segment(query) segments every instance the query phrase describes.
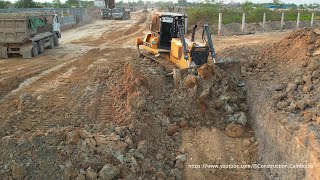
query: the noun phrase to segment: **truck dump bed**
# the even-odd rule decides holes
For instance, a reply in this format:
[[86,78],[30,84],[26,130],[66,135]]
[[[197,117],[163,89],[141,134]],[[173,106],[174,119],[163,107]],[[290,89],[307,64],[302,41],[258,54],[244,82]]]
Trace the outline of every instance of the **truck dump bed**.
[[38,17],[47,14],[41,13],[0,13],[0,44],[3,43],[22,43],[29,39],[30,38],[29,36],[35,33],[32,32],[32,27],[36,27],[39,23],[38,21],[29,21],[31,16],[32,17]]

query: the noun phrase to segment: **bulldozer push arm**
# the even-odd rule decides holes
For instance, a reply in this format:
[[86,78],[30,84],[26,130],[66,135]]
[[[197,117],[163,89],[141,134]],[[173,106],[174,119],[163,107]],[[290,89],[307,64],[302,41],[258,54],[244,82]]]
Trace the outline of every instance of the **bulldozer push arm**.
[[184,27],[181,25],[179,25],[179,30],[181,42],[183,46],[184,54],[184,58],[187,62],[188,60],[188,52],[186,43],[184,33]]
[[209,29],[209,28],[208,24],[204,24],[204,28],[203,30],[202,37],[203,41],[205,41],[204,34],[206,34],[207,38],[207,42],[209,46],[211,56],[213,63],[216,63],[216,57],[215,50],[213,46],[213,43]]

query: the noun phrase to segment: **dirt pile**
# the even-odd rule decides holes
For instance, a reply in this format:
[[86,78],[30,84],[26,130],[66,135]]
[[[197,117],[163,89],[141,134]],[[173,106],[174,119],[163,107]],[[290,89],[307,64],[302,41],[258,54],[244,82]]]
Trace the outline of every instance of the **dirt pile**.
[[320,95],[319,91],[320,89],[320,69],[319,71],[320,63],[320,58],[314,58],[308,63],[303,64],[303,67],[300,73],[293,78],[293,81],[290,81],[286,84],[279,84],[275,89],[275,91],[272,96],[274,100],[274,107],[282,111],[299,115],[304,118],[302,119],[307,122],[312,121],[316,121],[320,125],[320,101],[319,103]]
[[[240,71],[231,71],[233,65],[235,69],[240,70],[239,64],[235,63],[230,65],[227,67],[222,67],[227,65],[223,64],[214,67],[206,65],[198,69],[198,76],[192,75],[185,76],[183,79],[184,83],[180,83],[180,87],[174,90],[170,96],[171,102],[168,103],[166,111],[173,121],[174,122],[179,122],[186,119],[192,127],[203,126],[213,126],[218,128],[223,131],[227,125],[231,123],[235,123],[245,125],[246,123],[246,117],[245,112],[248,110],[245,101],[246,87],[239,87],[240,79]],[[230,70],[229,72],[236,72],[233,74],[227,74],[226,68]]]
[[[246,87],[239,87],[239,79],[229,75],[223,71],[224,65],[220,67],[204,66],[200,69],[198,75],[189,74],[183,77],[179,87],[175,90],[171,79],[167,77],[162,67],[156,64],[138,59],[132,59],[118,71],[111,72],[108,78],[108,89],[112,95],[112,105],[110,109],[114,122],[109,122],[86,123],[79,127],[68,126],[43,129],[28,132],[17,131],[12,134],[4,136],[0,139],[1,147],[0,177],[20,179],[56,179],[62,177],[69,179],[112,179],[116,178],[129,179],[150,179],[154,177],[161,179],[182,179],[184,167],[187,156],[185,151],[180,149],[182,139],[181,134],[184,129],[203,126],[210,127],[216,127],[224,131],[228,124],[232,125],[225,132],[234,138],[244,136],[247,118],[246,116],[247,106],[245,102]],[[20,100],[21,109],[34,106],[34,98],[27,94],[22,94]],[[239,134],[233,135],[234,131]]]
[[261,52],[261,58],[264,59],[266,58],[271,59],[279,60],[283,62],[293,62],[304,61],[308,59],[308,57],[312,55],[320,46],[320,34],[318,34],[310,28],[305,28],[307,29],[302,29],[294,32],[290,34],[282,40],[272,45],[265,50]]

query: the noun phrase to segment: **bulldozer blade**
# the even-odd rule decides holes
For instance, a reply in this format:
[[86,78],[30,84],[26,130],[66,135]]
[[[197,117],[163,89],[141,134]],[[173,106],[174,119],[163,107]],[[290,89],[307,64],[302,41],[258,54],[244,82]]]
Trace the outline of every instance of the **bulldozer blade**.
[[241,67],[240,62],[239,60],[229,59],[222,59],[224,60],[220,60],[216,63],[215,64],[219,69],[223,70],[223,72],[227,73],[229,78],[236,83],[240,84],[241,82],[241,76],[242,78],[241,71]]

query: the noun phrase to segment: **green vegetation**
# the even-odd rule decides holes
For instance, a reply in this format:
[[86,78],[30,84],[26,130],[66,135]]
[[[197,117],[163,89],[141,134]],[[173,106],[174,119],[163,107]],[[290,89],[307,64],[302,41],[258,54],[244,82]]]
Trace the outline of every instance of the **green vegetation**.
[[11,2],[10,1],[6,1],[0,0],[0,8],[8,8],[12,6]]
[[[255,6],[253,3],[247,2],[242,4],[238,7],[227,7],[220,4],[192,4],[187,7],[187,12],[190,24],[195,24],[200,21],[204,21],[211,24],[218,23],[218,19],[219,13],[222,13],[223,24],[236,23],[241,23],[242,19],[242,15],[245,11],[246,15],[246,23],[257,23],[262,22],[263,18],[263,14],[266,13],[266,20],[276,21],[280,21],[282,12],[278,10],[271,10],[260,4]],[[285,16],[285,21],[296,21],[298,12],[300,12],[300,20],[311,20],[311,13],[306,9],[298,9],[296,6],[292,5],[288,10],[284,10]],[[315,20],[320,19],[320,12],[315,12]]]
[[[54,0],[51,2],[36,2],[33,0],[18,0],[14,3],[9,2],[11,1],[4,0],[0,0],[0,8],[69,8],[73,6],[78,7],[79,7],[79,1],[77,0],[66,0],[66,2],[62,4],[60,0]],[[93,1],[81,1],[82,7],[93,7]]]

